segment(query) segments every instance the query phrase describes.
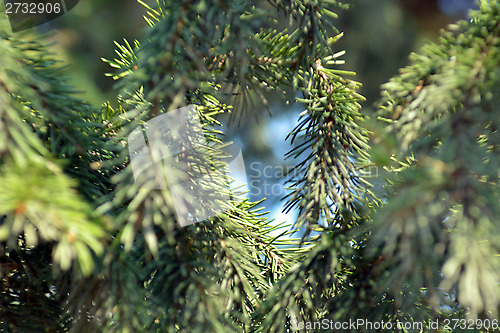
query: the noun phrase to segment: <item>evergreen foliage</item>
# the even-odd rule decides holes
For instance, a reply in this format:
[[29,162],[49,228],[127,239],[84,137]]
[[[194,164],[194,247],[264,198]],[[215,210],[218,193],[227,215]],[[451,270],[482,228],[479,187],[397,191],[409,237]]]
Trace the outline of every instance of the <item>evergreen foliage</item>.
[[[341,69],[343,52],[334,48],[342,34],[330,23],[346,5],[334,0],[271,0],[264,2],[199,0],[186,2],[162,1],[147,7],[149,28],[141,41],[117,43],[117,60],[104,60],[117,70],[113,75],[120,90],[117,108],[105,103],[99,110],[74,97],[74,88],[67,84],[66,70],[42,44],[11,34],[5,16],[0,17],[0,325],[4,332],[234,332],[284,332],[297,330],[300,323],[327,321],[334,324],[352,321],[426,323],[440,319],[439,332],[472,331],[444,325],[446,319],[498,320],[500,308],[499,226],[500,206],[498,121],[494,113],[500,98],[500,6],[497,1],[483,1],[480,11],[472,12],[470,21],[461,21],[444,32],[439,44],[428,43],[419,54],[411,54],[409,66],[384,85],[379,117],[386,125],[384,134],[370,142],[367,117],[361,110],[360,83],[352,80],[353,73]],[[263,117],[257,106],[266,105],[269,92],[303,104],[306,111],[293,116],[300,121],[287,137],[296,146],[286,155],[296,162],[289,178],[285,209],[299,211],[293,230],[306,230],[301,240],[270,236],[277,228],[254,203],[242,198],[223,173],[215,173],[211,182],[198,181],[199,171],[212,156],[224,157],[226,143],[219,116],[229,113],[241,125],[250,116]],[[225,210],[215,217],[183,227],[178,224],[171,192],[152,185],[158,175],[145,173],[142,188],[133,177],[127,137],[150,119],[187,105],[194,105],[207,141],[199,155],[178,157],[194,167],[182,175],[187,183],[232,198],[215,202]],[[385,154],[387,177],[384,196],[376,197],[369,182],[371,142],[376,154]],[[351,326],[337,331],[385,331]],[[277,19],[287,19],[285,30]],[[419,330],[391,329],[402,333]]]
[[410,55],[411,64],[402,70],[400,75],[384,85],[383,117],[389,124],[388,130],[395,135],[402,149],[401,158],[410,161],[401,168],[393,182],[387,205],[376,214],[374,229],[374,243],[384,258],[380,268],[387,270],[380,283],[390,290],[398,307],[417,317],[421,311],[413,305],[420,304],[444,315],[451,309],[466,313],[469,318],[499,318],[500,302],[499,230],[498,221],[500,207],[498,193],[499,162],[498,149],[498,119],[495,115],[499,96],[500,7],[498,2],[483,2],[482,10],[473,13],[469,22],[462,21],[450,26],[442,36],[439,44],[427,44],[420,53]]

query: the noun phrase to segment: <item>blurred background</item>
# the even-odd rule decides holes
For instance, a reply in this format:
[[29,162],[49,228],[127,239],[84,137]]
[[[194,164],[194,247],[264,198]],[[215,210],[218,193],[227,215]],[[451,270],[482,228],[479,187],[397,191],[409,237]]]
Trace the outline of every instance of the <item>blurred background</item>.
[[[416,50],[426,41],[437,41],[440,29],[460,18],[466,18],[469,9],[476,7],[475,0],[348,0],[352,7],[341,15],[334,25],[346,34],[337,45],[338,50],[346,50],[344,69],[358,72],[356,80],[364,83],[361,92],[366,98],[363,106],[367,115],[371,115],[380,93],[380,85],[396,74],[400,68],[407,64],[409,52]],[[113,41],[122,42],[124,38],[130,41],[141,38],[147,25],[143,18],[146,12],[145,8],[134,0],[86,0],[80,2],[74,9],[64,16],[38,27],[39,32],[47,33],[47,39],[53,43],[51,48],[62,60],[71,65],[67,70],[73,84],[83,93],[79,96],[97,107],[108,100],[114,106],[118,92],[114,88],[115,81],[104,74],[113,71],[101,58],[111,59],[115,57]],[[278,222],[293,221],[293,212],[288,215],[282,212],[283,203],[281,199],[286,193],[286,178],[283,171],[297,161],[285,160],[284,155],[292,146],[283,140],[297,122],[302,105],[294,104],[287,105],[283,100],[270,97],[271,118],[265,110],[256,110],[255,115],[245,116],[240,127],[233,123],[223,130],[227,136],[242,147],[247,177],[240,175],[239,183],[248,183],[250,200],[268,199],[261,205]],[[149,5],[154,0],[145,0]]]
[[[351,9],[342,14],[335,24],[345,35],[338,44],[338,48],[347,50],[345,67],[357,71],[359,80],[364,84],[363,93],[367,98],[367,103],[371,104],[378,97],[379,85],[397,72],[398,68],[406,64],[408,52],[415,49],[426,40],[436,40],[440,29],[459,18],[466,17],[468,9],[475,7],[475,0],[349,0],[344,2],[351,4]],[[120,42],[125,38],[129,40],[140,39],[146,26],[143,16],[146,12],[145,8],[134,0],[86,0],[79,2],[77,6],[67,14],[55,20],[38,27],[39,31],[48,33],[50,40],[54,42],[53,49],[72,65],[71,74],[74,84],[86,92],[85,97],[98,105],[107,100],[114,101],[117,92],[113,90],[113,80],[103,74],[112,70],[100,58],[114,58],[114,40]],[[153,4],[154,0],[145,0],[149,4]]]

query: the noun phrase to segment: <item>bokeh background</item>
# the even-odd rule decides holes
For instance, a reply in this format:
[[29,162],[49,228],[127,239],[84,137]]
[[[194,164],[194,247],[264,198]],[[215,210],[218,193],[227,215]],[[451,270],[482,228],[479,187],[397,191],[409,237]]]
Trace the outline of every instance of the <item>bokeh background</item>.
[[[337,45],[338,51],[346,50],[344,69],[358,72],[355,79],[363,83],[361,93],[367,98],[363,106],[367,115],[374,115],[375,105],[380,94],[380,85],[396,74],[400,68],[407,64],[409,52],[419,48],[425,41],[438,39],[440,30],[459,18],[466,18],[469,9],[476,7],[475,0],[349,0],[351,9],[342,13],[335,24],[345,35]],[[81,92],[80,97],[97,107],[107,101],[116,106],[118,92],[113,79],[105,74],[114,71],[101,58],[111,59],[115,57],[113,41],[122,42],[124,38],[130,41],[141,38],[148,26],[143,18],[147,10],[134,0],[83,0],[71,11],[62,17],[36,28],[52,43],[51,48],[60,58],[71,66],[66,70],[72,82]],[[293,220],[293,212],[287,215],[282,212],[283,203],[281,199],[286,193],[286,179],[281,171],[296,163],[285,159],[284,155],[292,147],[284,139],[289,131],[295,126],[302,110],[299,104],[287,104],[282,100],[270,95],[270,107],[272,118],[264,109],[243,117],[239,128],[237,123],[227,124],[224,133],[242,147],[247,177],[241,176],[238,182],[250,184],[248,197],[252,200],[268,199],[260,206],[279,222]],[[154,0],[145,0],[144,3],[152,4]],[[25,31],[28,35],[34,31]]]

